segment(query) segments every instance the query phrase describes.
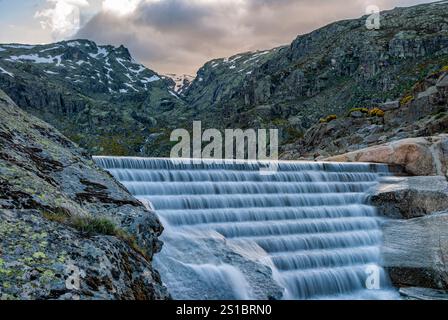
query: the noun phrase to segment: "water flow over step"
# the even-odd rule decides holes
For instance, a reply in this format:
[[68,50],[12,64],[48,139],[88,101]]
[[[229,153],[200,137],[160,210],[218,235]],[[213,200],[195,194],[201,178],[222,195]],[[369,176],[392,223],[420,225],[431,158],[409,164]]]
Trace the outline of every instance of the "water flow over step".
[[381,265],[380,251],[381,233],[375,209],[367,204],[368,193],[387,172],[387,167],[382,165],[299,162],[279,162],[278,173],[271,175],[260,175],[260,163],[227,161],[223,163],[208,161],[132,158],[97,157],[95,162],[109,171],[139,200],[150,202],[167,229],[162,238],[165,243],[163,250],[156,258],[155,264],[173,297],[179,299],[257,299],[280,298],[291,299],[390,298],[393,294]]

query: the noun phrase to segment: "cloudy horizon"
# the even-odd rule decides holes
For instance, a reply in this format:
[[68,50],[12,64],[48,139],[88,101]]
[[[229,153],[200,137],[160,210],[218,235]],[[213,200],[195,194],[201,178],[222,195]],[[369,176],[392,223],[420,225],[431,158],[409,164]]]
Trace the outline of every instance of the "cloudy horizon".
[[24,0],[12,1],[0,0],[0,43],[47,43],[77,38],[90,39],[100,44],[125,45],[137,60],[159,73],[194,74],[206,62],[215,58],[226,57],[242,52],[267,49],[288,44],[298,36],[338,20],[362,17],[368,5],[375,5],[384,11],[399,6],[409,6],[422,3],[435,2],[430,0],[264,0]]

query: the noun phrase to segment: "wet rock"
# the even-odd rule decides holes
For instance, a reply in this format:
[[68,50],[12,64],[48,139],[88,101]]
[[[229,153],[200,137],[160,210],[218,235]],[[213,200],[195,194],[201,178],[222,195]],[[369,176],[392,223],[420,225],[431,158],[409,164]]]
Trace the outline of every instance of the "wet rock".
[[416,287],[408,287],[404,288],[400,288],[399,292],[401,296],[405,299],[410,300],[448,300],[448,293],[447,291]]

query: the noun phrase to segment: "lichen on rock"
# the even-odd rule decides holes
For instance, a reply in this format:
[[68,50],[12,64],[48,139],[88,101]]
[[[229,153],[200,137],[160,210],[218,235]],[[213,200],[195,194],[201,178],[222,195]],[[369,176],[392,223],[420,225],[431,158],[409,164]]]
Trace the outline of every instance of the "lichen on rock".
[[[158,239],[163,229],[156,215],[135,199],[112,176],[96,166],[89,155],[49,125],[25,113],[14,104],[10,98],[0,91],[0,184],[0,299],[168,299],[169,295],[158,274],[152,267],[152,256],[161,249],[161,243]],[[75,275],[80,285],[70,285],[69,279]],[[90,223],[89,229],[84,228],[80,221]]]

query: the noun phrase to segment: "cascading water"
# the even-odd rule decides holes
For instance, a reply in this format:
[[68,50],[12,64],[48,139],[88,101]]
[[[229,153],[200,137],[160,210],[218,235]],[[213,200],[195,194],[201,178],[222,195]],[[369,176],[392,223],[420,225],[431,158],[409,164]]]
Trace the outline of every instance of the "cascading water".
[[[259,170],[262,165],[258,162],[228,161],[224,162],[160,159],[97,157],[96,162],[115,176],[137,198],[152,205],[166,229],[162,239],[165,243],[163,251],[155,257],[155,264],[174,299],[264,299],[273,298],[296,299],[387,299],[395,297],[395,291],[389,286],[387,276],[380,266],[381,231],[375,209],[366,203],[369,192],[387,172],[387,167],[382,165],[299,162],[278,162],[278,173],[263,176]],[[369,280],[373,286],[368,288]]]

